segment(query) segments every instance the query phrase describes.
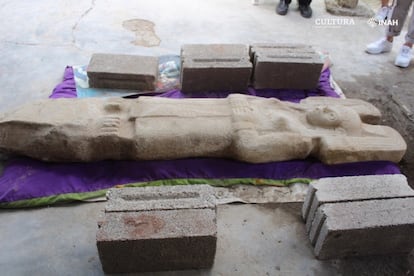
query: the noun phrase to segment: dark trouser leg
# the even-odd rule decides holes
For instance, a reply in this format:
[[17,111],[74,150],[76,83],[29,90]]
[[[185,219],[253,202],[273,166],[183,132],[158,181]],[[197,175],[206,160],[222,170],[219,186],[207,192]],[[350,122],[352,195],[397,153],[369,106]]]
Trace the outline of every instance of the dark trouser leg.
[[303,6],[307,6],[310,5],[311,1],[312,0],[298,0],[299,4],[299,5]]
[[276,7],[276,13],[280,15],[286,15],[288,11],[289,3],[290,5],[291,0],[279,0],[279,4]]
[[312,15],[312,10],[310,6],[311,0],[298,0],[299,4],[299,9],[302,16],[306,18],[310,18]]

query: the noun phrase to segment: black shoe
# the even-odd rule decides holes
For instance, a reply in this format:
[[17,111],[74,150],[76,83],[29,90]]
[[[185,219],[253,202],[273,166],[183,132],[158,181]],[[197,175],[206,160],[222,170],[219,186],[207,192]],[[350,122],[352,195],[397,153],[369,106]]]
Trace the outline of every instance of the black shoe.
[[310,18],[312,15],[312,10],[310,6],[308,5],[299,5],[299,9],[301,14],[304,18]]
[[290,5],[286,3],[285,0],[280,0],[280,1],[276,8],[276,13],[280,15],[286,15],[288,11],[289,6]]

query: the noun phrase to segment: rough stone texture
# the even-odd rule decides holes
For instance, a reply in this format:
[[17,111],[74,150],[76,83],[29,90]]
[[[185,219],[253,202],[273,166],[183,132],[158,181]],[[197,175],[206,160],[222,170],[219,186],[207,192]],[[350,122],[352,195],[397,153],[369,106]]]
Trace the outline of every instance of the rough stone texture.
[[163,210],[194,209],[199,209],[206,208],[213,209],[216,205],[213,188],[208,185],[186,185],[184,186],[173,186],[151,187],[110,189],[107,194],[108,201],[105,210],[107,212],[147,211]]
[[207,185],[188,185],[180,186],[129,188],[110,189],[107,194],[108,201],[105,208],[105,213],[103,217],[98,223],[99,229],[97,233],[97,245],[100,258],[105,273],[117,273],[151,271],[193,269],[208,268],[213,265],[215,256],[217,239],[216,216],[216,206],[212,188]]
[[409,253],[414,248],[414,198],[399,198],[397,199],[392,199],[361,201],[343,203],[325,204],[318,209],[311,231],[311,237],[315,242],[314,254],[320,259],[328,259],[368,255],[403,254]]
[[[381,114],[380,110],[373,105],[364,100],[347,98],[346,101],[343,101],[343,105],[351,108],[357,112],[361,118],[362,122],[369,124],[379,124],[381,119]],[[328,97],[322,97],[317,96],[313,97],[307,97],[300,102],[310,106],[311,105],[315,106],[324,105],[328,106],[333,105],[338,102],[336,98]]]
[[90,87],[97,88],[101,88],[110,89],[108,88],[117,89],[135,90],[142,91],[153,91],[154,89],[154,85],[152,81],[140,80],[132,80],[112,79],[108,79],[98,78],[94,79],[89,78],[89,83]]
[[105,273],[121,273],[151,271],[192,269],[208,268],[213,265],[216,248],[217,234],[215,209],[183,209],[181,210],[155,211],[111,213],[105,213],[105,220],[100,224],[97,234],[97,245],[100,259]]
[[236,59],[245,61],[249,59],[248,55],[249,51],[249,46],[244,44],[186,44],[181,47],[181,58],[183,63],[188,60],[197,59],[207,59],[212,58],[221,60],[232,59]]
[[353,9],[357,7],[358,3],[358,0],[337,0],[338,4],[342,7],[349,8]]
[[213,187],[214,195],[216,199],[216,204],[219,205],[233,203],[253,203],[257,204],[274,203],[303,203],[305,197],[308,189],[308,184],[300,183],[295,183],[288,186],[279,187],[275,186],[259,185],[247,185],[241,184],[228,187]]
[[[398,133],[390,127],[362,123],[358,110],[354,110],[344,99],[338,99],[327,105],[282,102],[276,99],[269,99],[232,93],[228,98],[218,99],[172,99],[148,97],[141,97],[137,100],[115,99],[71,99],[45,100],[23,106],[19,109],[0,117],[0,125],[4,130],[0,136],[0,150],[32,157],[48,161],[92,161],[110,159],[150,160],[195,157],[225,157],[253,163],[299,159],[313,156],[328,164],[373,160],[386,160],[398,162],[404,154],[407,145]],[[30,135],[31,139],[24,139]]]
[[361,1],[359,1],[358,5],[354,8],[350,8],[342,6],[338,4],[338,0],[325,0],[326,11],[330,13],[335,15],[350,16],[366,17],[368,18],[374,16],[374,13],[370,7]]
[[158,75],[158,58],[150,56],[127,55],[105,54],[93,54],[87,69],[87,73],[89,78],[89,85],[96,88],[133,89],[141,91],[146,90],[151,91],[155,89],[154,84]]
[[314,89],[317,87],[323,63],[319,55],[312,48],[301,45],[281,45],[260,44],[252,46],[251,51],[253,58],[254,69],[253,78],[253,84],[256,89],[268,88],[277,89]]
[[239,44],[191,44],[187,45],[183,45],[181,49],[181,91],[187,93],[209,91],[233,91],[237,92],[246,91],[248,86],[252,70],[252,65],[249,59],[249,49],[247,45]]
[[250,45],[250,57],[253,63],[254,57],[256,52],[262,52],[266,53],[273,50],[277,51],[284,50],[288,49],[293,50],[293,49],[301,52],[314,52],[311,46],[310,45],[295,43],[257,43]]
[[309,186],[308,192],[305,199],[302,210],[302,216],[306,223],[306,228],[308,232],[310,231],[316,210],[320,206],[326,203],[332,203],[378,199],[413,197],[414,197],[414,191],[410,188],[404,175],[398,174],[394,175],[377,175],[361,176],[341,177],[325,178],[312,182]]
[[345,99],[338,99],[327,105],[282,102],[276,99],[269,99],[232,93],[228,98],[216,99],[172,99],[148,97],[141,97],[137,100],[115,99],[71,99],[45,100],[23,106],[15,111],[0,116],[0,151],[28,156],[48,161],[93,161],[109,159],[151,160],[196,157],[225,157],[253,163],[299,159],[311,156],[329,164],[359,161],[378,160],[400,161],[406,151],[406,145],[400,134],[390,127],[363,123],[357,109],[353,109]]

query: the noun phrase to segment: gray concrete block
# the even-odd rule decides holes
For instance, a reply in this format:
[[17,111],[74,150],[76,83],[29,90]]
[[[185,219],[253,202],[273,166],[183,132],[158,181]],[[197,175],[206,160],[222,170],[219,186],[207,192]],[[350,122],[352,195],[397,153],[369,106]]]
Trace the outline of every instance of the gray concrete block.
[[98,223],[99,227],[96,238],[99,255],[105,273],[122,273],[152,271],[208,268],[213,266],[217,240],[216,215],[216,202],[212,188],[208,185],[186,185],[184,186],[137,187],[110,189],[107,194],[108,201],[105,208],[106,213]]
[[241,44],[191,44],[187,45],[183,45],[181,51],[181,88],[182,92],[187,93],[209,91],[233,91],[237,92],[246,91],[249,84],[253,66],[250,61],[249,54],[249,46]]
[[154,84],[157,79],[158,73],[158,57],[148,56],[129,55],[111,54],[93,54],[89,63],[87,70],[87,74],[90,80],[90,87],[107,88],[118,88],[122,89],[129,88],[139,90],[155,90]]
[[313,182],[309,186],[302,209],[302,216],[306,223],[306,228],[309,233],[311,228],[317,208],[323,204],[328,203],[333,203],[351,201],[356,201],[378,199],[395,198],[414,197],[414,190],[410,188],[404,175],[400,174],[396,174],[392,175],[377,175],[359,176],[341,177],[323,178]]
[[209,268],[213,265],[216,250],[217,234],[215,209],[183,209],[182,210],[127,212],[119,212],[106,213],[104,220],[100,223],[96,238],[99,256],[105,273],[125,273],[151,271],[175,270]]
[[309,45],[302,44],[296,43],[257,43],[250,45],[250,56],[252,63],[254,60],[255,53],[266,53],[270,52],[274,50],[278,51],[282,50],[283,51],[287,49],[291,50],[294,49],[298,51],[305,52],[314,52],[313,48]]
[[150,187],[110,189],[107,194],[108,201],[105,208],[106,212],[150,211],[161,210],[196,209],[204,209],[202,208],[214,209],[216,205],[216,201],[214,195],[213,188],[208,185],[189,185],[179,186],[170,186]]
[[414,246],[414,198],[398,198],[396,199],[388,199],[325,204],[318,208],[315,217],[315,222],[312,226],[311,232],[314,236],[315,244],[314,253],[318,259],[330,259],[356,256],[398,254],[405,254],[410,252]]
[[181,55],[182,61],[189,59],[201,59],[205,58],[226,59],[248,59],[249,49],[249,45],[243,44],[184,44],[181,48]]
[[319,55],[310,47],[299,45],[283,44],[279,45],[263,44],[260,44],[251,46],[251,54],[253,58],[254,70],[252,79],[254,88],[259,89],[269,88],[276,89],[314,89],[317,87],[323,63]]

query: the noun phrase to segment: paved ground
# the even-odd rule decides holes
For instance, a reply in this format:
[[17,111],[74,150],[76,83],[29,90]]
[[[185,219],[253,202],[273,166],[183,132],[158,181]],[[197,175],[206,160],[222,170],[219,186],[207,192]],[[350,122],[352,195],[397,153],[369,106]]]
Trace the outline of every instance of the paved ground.
[[[302,275],[328,276],[333,275],[412,275],[406,258],[402,256],[375,257],[328,261],[318,261],[314,258],[312,250],[305,233],[305,228],[300,215],[301,203],[283,204],[237,204],[220,206],[217,213],[218,233],[217,250],[214,267],[210,270],[146,273],[137,275],[174,275],[178,276],[185,275],[289,275],[293,276]],[[1,226],[2,248],[0,252],[0,264],[3,275],[103,275],[95,243],[96,219],[102,210],[104,203],[73,205],[22,211],[14,211],[3,214]]]
[[[384,122],[400,130],[409,143],[409,151],[402,164],[412,186],[414,178],[413,112],[414,108],[413,80],[414,64],[408,69],[398,69],[392,64],[399,46],[403,41],[403,36],[399,37],[392,52],[381,56],[370,56],[364,53],[365,45],[383,35],[383,28],[368,26],[366,18],[355,18],[347,25],[320,25],[318,19],[325,18],[340,18],[325,13],[323,1],[313,1],[314,17],[310,19],[301,18],[293,3],[287,16],[283,17],[274,14],[275,0],[261,0],[260,6],[252,6],[250,0],[214,0],[204,1],[184,0],[120,1],[96,0],[75,2],[66,0],[10,1],[0,0],[0,46],[0,85],[2,89],[0,96],[0,112],[34,99],[46,98],[61,79],[65,65],[86,65],[92,53],[101,52],[139,54],[178,54],[181,45],[185,43],[246,43],[269,42],[307,43],[322,51],[329,51],[334,65],[332,69],[334,77],[348,97],[357,97],[371,101],[385,113]],[[300,222],[298,204],[280,205],[235,205],[221,206],[218,211],[219,243],[215,267],[210,271],[190,272],[186,275],[404,275],[410,273],[406,258],[401,256],[322,262],[315,260],[304,233],[304,225]],[[0,233],[2,248],[0,252],[1,275],[102,275],[94,241],[97,216],[102,208],[102,203],[95,203],[29,210],[3,211],[0,215]]]

